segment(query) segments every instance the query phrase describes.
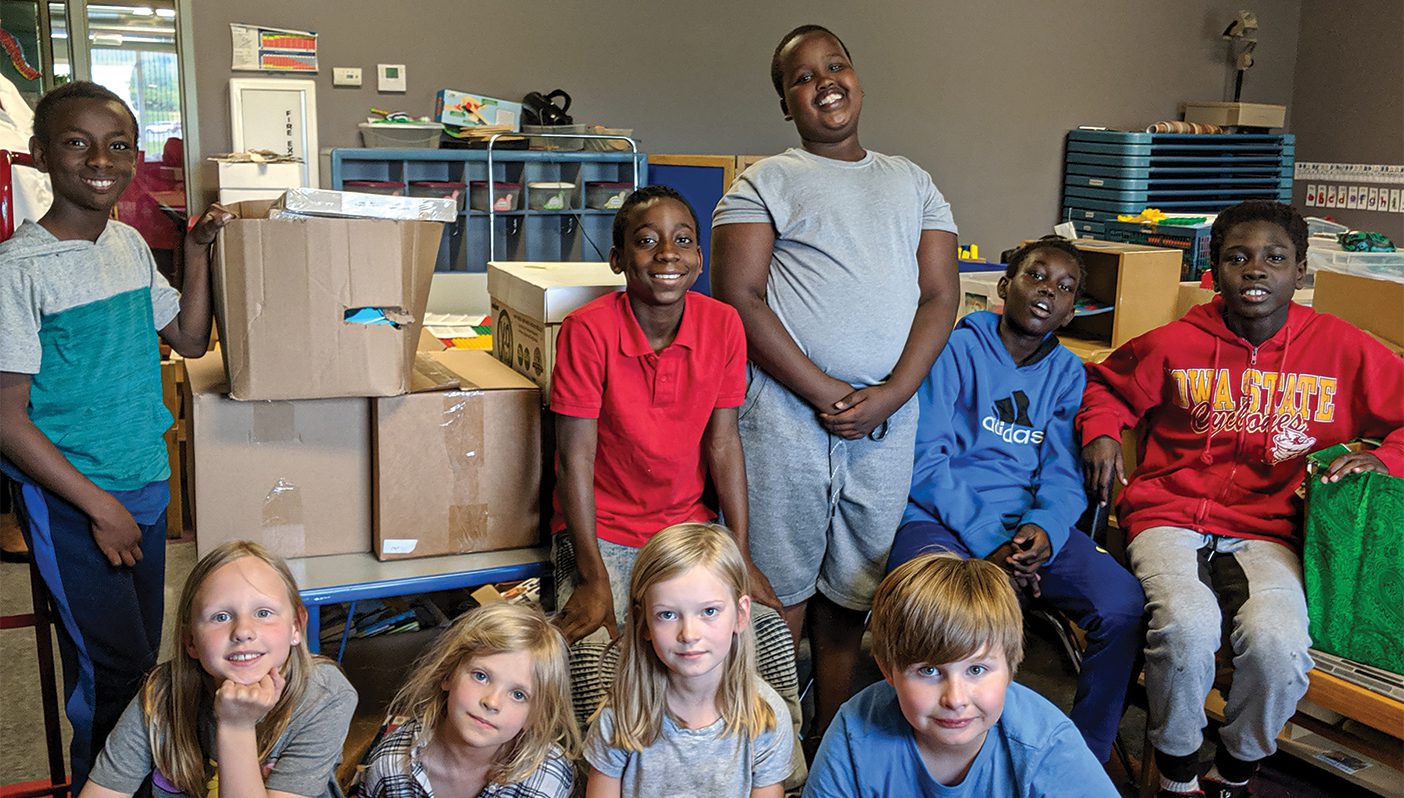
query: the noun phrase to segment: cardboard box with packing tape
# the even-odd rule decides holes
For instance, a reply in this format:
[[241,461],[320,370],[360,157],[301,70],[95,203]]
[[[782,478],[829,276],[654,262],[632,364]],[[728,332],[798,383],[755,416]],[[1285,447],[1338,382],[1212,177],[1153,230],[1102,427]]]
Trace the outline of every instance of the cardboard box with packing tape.
[[544,263],[540,262],[489,262],[488,267],[488,291],[491,302],[495,356],[541,388],[543,402],[549,402],[550,379],[555,357],[555,348],[560,326],[566,315],[602,295],[623,290],[626,278],[611,271],[608,263],[592,262]]
[[270,202],[238,202],[234,209],[240,215],[220,232],[212,274],[216,315],[232,398],[243,400],[399,395],[407,390],[443,226],[437,222],[346,219],[269,220]]
[[419,353],[410,395],[373,400],[374,554],[382,560],[476,552],[538,545],[540,533],[539,491],[542,471],[540,391],[535,385],[484,351],[448,350]]
[[285,557],[367,552],[371,544],[371,444],[369,400],[358,398],[261,402],[239,402],[227,397],[227,384],[220,353],[214,352],[198,359],[187,360],[186,403],[189,414],[189,438],[194,466],[194,515],[198,556],[231,539],[253,539]]

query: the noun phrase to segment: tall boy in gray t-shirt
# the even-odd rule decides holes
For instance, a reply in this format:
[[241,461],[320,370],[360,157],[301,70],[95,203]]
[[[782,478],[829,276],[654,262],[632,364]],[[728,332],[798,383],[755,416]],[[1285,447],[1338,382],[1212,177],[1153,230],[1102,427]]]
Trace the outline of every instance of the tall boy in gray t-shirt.
[[799,638],[809,612],[818,691],[813,734],[820,734],[852,690],[852,674],[859,658],[863,622],[905,504],[913,456],[916,407],[909,401],[949,337],[956,309],[955,227],[949,207],[926,173],[908,160],[866,151],[857,138],[863,91],[844,44],[819,26],[801,26],[783,38],[772,59],[772,76],[786,118],[794,121],[802,146],[758,163],[739,178],[713,213],[713,283],[716,296],[736,306],[746,330],[752,372],[739,423],[748,473],[752,558],[779,596],[788,625]]

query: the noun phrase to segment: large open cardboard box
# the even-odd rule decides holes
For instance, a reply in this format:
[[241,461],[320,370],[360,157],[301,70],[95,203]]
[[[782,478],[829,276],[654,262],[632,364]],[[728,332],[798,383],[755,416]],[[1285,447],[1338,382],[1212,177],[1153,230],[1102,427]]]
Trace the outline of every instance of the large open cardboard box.
[[1325,270],[1320,270],[1315,275],[1314,308],[1320,312],[1335,315],[1370,333],[1396,353],[1404,354],[1404,283]]
[[420,353],[416,364],[412,394],[373,400],[374,553],[382,560],[475,552],[538,545],[540,532],[539,496],[542,467],[540,389],[485,351],[448,350]]
[[252,539],[285,557],[367,552],[371,543],[371,513],[370,410],[368,400],[355,398],[241,403],[226,396],[227,385],[220,354],[214,353],[187,361],[186,398],[193,472],[194,524],[199,557],[227,540]]
[[[240,215],[220,232],[212,273],[216,314],[232,398],[243,400],[397,395],[406,392],[443,227],[437,222],[351,219],[268,220],[269,202],[239,202],[234,209]],[[346,312],[358,308],[382,308],[397,326],[347,323]]]
[[542,401],[549,401],[550,380],[560,325],[568,313],[605,294],[623,290],[626,278],[613,272],[607,263],[594,262],[547,263],[535,262],[489,262],[488,267],[488,289],[491,299],[495,356],[542,388]]

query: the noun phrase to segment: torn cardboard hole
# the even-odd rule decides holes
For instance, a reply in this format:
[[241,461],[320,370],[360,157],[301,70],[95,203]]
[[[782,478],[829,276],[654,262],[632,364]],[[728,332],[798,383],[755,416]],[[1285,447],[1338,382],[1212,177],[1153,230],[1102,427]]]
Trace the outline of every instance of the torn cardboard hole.
[[358,308],[347,308],[343,313],[344,322],[350,324],[360,324],[372,326],[391,326],[397,329],[414,322],[414,317],[401,308],[393,307],[360,307]]

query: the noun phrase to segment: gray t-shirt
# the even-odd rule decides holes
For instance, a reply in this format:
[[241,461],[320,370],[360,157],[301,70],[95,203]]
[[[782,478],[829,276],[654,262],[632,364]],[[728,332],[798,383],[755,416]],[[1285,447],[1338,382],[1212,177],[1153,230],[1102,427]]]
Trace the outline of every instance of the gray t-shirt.
[[[357,693],[337,667],[327,660],[316,666],[286,730],[275,743],[264,765],[265,788],[315,798],[340,798],[341,792],[335,780],[335,770],[340,761],[348,727],[357,703]],[[129,705],[109,737],[90,774],[90,780],[102,786],[123,794],[134,794],[148,776],[153,776],[153,795],[163,798],[180,794],[161,787],[166,780],[154,771],[154,764],[148,738],[148,726],[139,695]],[[201,743],[212,760],[214,751],[214,727],[211,721],[201,731]]]
[[923,229],[957,232],[949,205],[925,171],[907,159],[869,151],[861,161],[849,162],[820,157],[797,147],[760,161],[738,177],[713,214],[713,226],[738,223],[770,223],[776,234],[767,289],[767,302],[807,357],[830,376],[859,386],[874,385],[888,378],[906,343],[919,298],[916,252]]
[[584,757],[591,766],[607,776],[620,779],[623,797],[652,798],[659,795],[674,798],[747,798],[753,788],[782,783],[790,773],[793,736],[786,704],[767,683],[758,680],[758,690],[775,714],[776,726],[753,739],[725,735],[725,722],[721,719],[702,729],[681,728],[668,714],[664,714],[660,737],[642,752],[630,752],[608,745],[614,729],[613,712],[608,706],[604,708],[591,726],[586,740]]

